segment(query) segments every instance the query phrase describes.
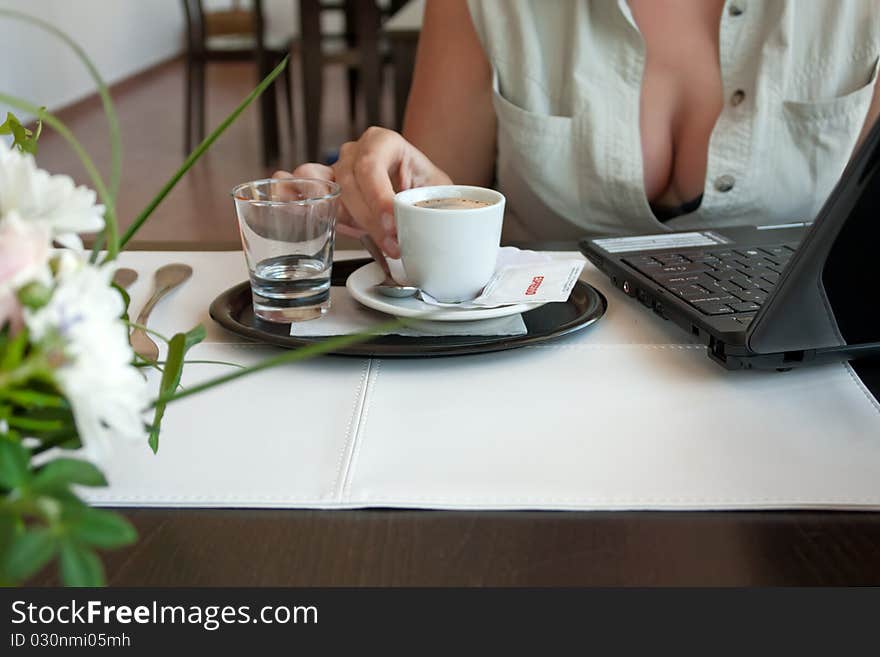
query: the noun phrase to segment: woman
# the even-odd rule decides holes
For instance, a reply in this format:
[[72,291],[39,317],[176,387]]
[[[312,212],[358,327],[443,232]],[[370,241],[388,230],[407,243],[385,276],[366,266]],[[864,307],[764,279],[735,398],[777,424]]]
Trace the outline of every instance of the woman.
[[570,239],[592,234],[643,233],[700,226],[773,223],[810,219],[817,213],[859,141],[880,111],[880,0],[469,0],[428,0],[402,135],[382,128],[370,128],[357,141],[344,144],[333,168],[311,163],[298,167],[292,175],[335,179],[342,186],[343,223],[365,228],[391,257],[400,254],[391,210],[394,190],[437,184],[497,185],[507,198],[506,239]]

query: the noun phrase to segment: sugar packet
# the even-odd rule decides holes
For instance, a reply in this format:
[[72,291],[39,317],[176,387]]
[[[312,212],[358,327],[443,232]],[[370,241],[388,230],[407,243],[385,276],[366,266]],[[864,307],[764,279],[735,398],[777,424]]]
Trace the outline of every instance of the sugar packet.
[[536,303],[563,302],[567,300],[583,269],[585,262],[579,255],[551,255],[530,251],[526,251],[505,247],[499,257],[499,265],[496,271],[479,296],[470,301],[459,303],[442,303],[421,291],[421,299],[429,304],[443,307],[476,308],[487,308],[520,303]]

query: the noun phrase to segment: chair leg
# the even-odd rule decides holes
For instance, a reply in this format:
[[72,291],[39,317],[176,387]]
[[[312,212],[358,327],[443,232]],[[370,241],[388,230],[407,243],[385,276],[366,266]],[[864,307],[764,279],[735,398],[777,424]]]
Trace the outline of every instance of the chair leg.
[[301,59],[306,133],[306,153],[308,161],[319,162],[320,134],[320,123],[322,100],[322,63],[320,17],[320,0],[300,0],[300,12],[302,43]]
[[295,146],[296,142],[295,135],[295,119],[292,89],[292,81],[289,66],[282,75],[286,104],[290,151],[289,162],[295,162],[296,155]]
[[[279,135],[276,85],[273,83],[264,91],[259,100],[263,153],[263,163],[267,168],[277,165],[279,153]],[[270,72],[271,60],[267,52],[258,56],[257,81],[264,79]]]
[[184,156],[187,157],[192,150],[192,136],[193,94],[193,62],[191,58],[187,57],[186,61],[185,80],[185,96],[184,119]]
[[357,115],[357,101],[360,78],[358,69],[349,66],[347,73],[348,81],[349,120],[350,128],[354,129],[356,125]]
[[198,143],[201,143],[206,138],[206,87],[205,72],[206,66],[205,62],[201,61],[197,63],[194,71],[195,75],[196,115],[196,132]]
[[375,1],[364,1],[356,3],[357,17],[357,42],[366,116],[367,125],[381,125],[380,106],[380,80],[381,58],[379,50],[379,33],[381,26],[380,10]]

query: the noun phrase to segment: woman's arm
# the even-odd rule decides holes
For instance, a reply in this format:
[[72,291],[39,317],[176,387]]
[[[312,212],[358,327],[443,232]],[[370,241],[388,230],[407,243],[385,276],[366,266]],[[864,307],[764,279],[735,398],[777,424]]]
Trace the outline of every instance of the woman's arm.
[[458,184],[489,185],[492,181],[495,157],[496,119],[492,103],[491,69],[476,32],[465,0],[428,0],[415,65],[413,82],[407,105],[402,135],[425,154]]

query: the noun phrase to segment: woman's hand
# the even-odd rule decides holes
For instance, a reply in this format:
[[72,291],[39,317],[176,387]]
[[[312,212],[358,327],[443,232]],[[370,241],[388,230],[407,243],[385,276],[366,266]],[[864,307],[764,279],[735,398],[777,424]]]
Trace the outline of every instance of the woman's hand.
[[342,189],[342,206],[337,221],[338,230],[343,234],[359,236],[358,228],[367,231],[388,256],[397,258],[400,254],[393,214],[393,196],[398,191],[422,186],[451,184],[451,178],[430,161],[425,155],[396,132],[383,128],[371,127],[356,141],[343,144],[338,161],[332,167],[311,163],[302,165],[289,174],[277,171],[275,177],[313,177],[336,181]]

